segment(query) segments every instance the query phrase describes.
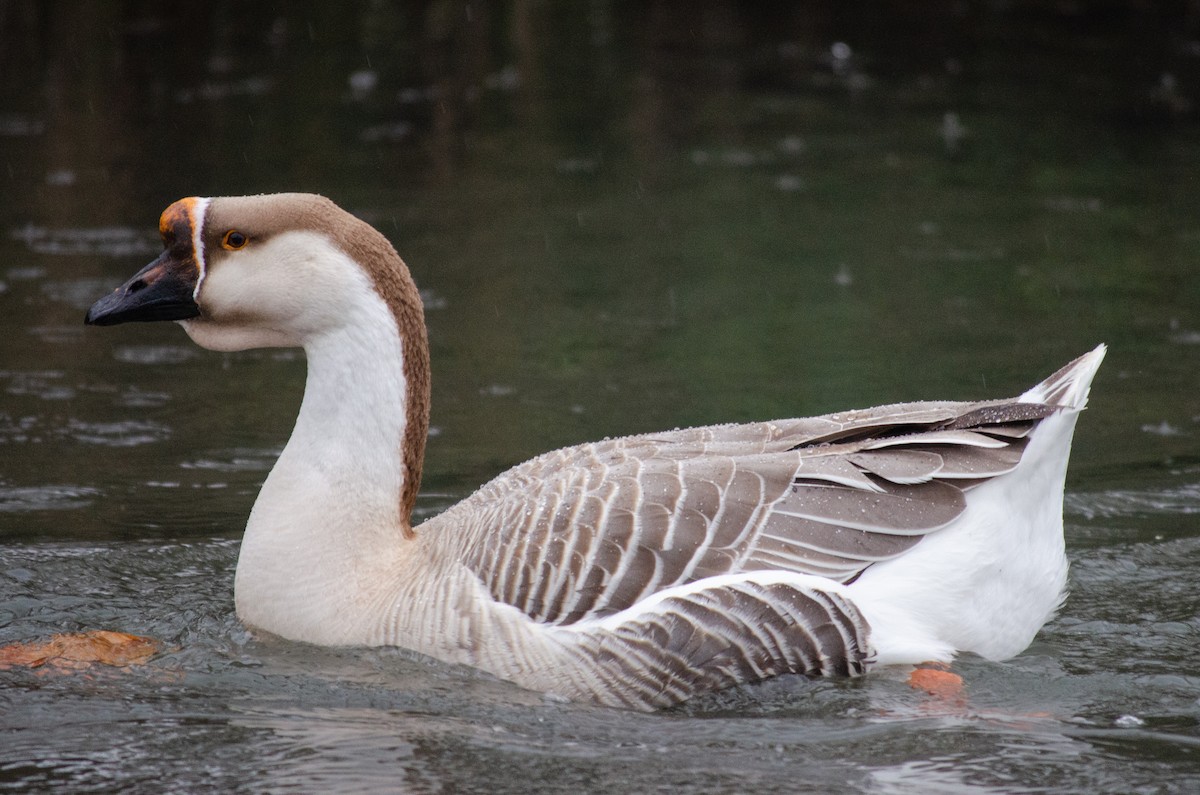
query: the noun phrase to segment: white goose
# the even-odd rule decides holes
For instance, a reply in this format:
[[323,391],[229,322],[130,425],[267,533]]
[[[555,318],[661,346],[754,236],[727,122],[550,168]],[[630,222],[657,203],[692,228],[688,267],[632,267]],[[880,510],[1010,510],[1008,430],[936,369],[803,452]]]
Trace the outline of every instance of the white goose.
[[384,236],[318,195],[276,195],[180,200],[161,215],[165,253],[88,311],[87,323],[105,325],[137,320],[177,320],[202,347],[224,351],[271,346],[302,346],[309,360],[306,389],[293,434],[262,488],[247,524],[235,578],[236,611],[246,624],[287,638],[322,645],[395,645],[481,669],[535,690],[608,705],[650,709],[677,703],[699,693],[784,674],[857,676],[873,666],[948,661],[961,650],[1000,660],[1021,652],[1063,601],[1067,570],[1062,527],[1062,494],[1072,432],[1106,348],[1099,346],[1016,399],[970,403],[938,402],[895,405],[812,418],[702,428],[607,440],[548,453],[505,472],[462,502],[415,528],[409,522],[421,475],[429,412],[429,363],[422,305],[408,270]]

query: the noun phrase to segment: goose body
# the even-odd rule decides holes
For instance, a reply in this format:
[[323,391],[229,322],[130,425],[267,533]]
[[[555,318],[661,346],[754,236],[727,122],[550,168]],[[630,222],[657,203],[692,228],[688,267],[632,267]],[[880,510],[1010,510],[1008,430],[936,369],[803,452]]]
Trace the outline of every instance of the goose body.
[[407,269],[384,236],[320,196],[277,195],[180,200],[161,216],[164,254],[90,309],[87,322],[100,325],[136,320],[177,320],[197,344],[218,350],[300,345],[308,355],[308,382],[293,434],[263,486],[247,524],[235,578],[236,611],[246,624],[294,640],[326,645],[394,645],[481,669],[535,690],[607,705],[649,709],[678,703],[696,694],[786,673],[855,676],[875,666],[947,661],[961,651],[1001,660],[1021,652],[1063,601],[1067,571],[1062,524],[1063,485],[1074,425],[1106,349],[1098,347],[1015,399],[901,404],[811,418],[709,427],[613,439],[550,452],[507,471],[455,506],[414,528],[410,523],[428,429],[429,361],[421,303]]

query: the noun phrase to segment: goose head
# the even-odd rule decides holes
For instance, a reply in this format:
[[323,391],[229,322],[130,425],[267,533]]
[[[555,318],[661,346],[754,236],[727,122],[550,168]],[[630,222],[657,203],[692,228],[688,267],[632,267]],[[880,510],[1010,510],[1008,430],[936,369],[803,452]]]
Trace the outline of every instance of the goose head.
[[176,320],[201,347],[225,351],[267,347],[305,347],[311,340],[356,320],[355,311],[369,293],[384,299],[401,325],[401,335],[425,334],[420,299],[406,267],[384,236],[322,196],[307,194],[278,194],[256,196],[182,199],[167,207],[158,224],[165,248],[160,256],[87,311],[86,324],[109,325],[134,321]]
[[310,356],[310,379],[314,352],[375,345],[362,359],[369,365],[381,357],[397,357],[403,362],[399,387],[405,412],[404,465],[409,475],[402,516],[407,520],[419,480],[428,422],[429,386],[428,348],[421,298],[404,263],[383,235],[321,195],[287,193],[255,196],[180,199],[168,207],[160,216],[159,229],[165,247],[161,255],[87,310],[86,324],[109,325],[138,321],[178,321],[195,343],[212,350],[231,351],[267,347],[304,347]]

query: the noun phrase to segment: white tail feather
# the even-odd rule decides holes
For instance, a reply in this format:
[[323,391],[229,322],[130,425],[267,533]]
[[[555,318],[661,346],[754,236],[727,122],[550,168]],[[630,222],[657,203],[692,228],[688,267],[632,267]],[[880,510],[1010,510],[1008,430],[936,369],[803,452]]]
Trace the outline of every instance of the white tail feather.
[[1091,383],[1107,351],[1106,345],[1100,344],[1095,349],[1071,362],[1048,378],[1018,397],[1021,402],[1038,403],[1059,406],[1077,411],[1085,408]]

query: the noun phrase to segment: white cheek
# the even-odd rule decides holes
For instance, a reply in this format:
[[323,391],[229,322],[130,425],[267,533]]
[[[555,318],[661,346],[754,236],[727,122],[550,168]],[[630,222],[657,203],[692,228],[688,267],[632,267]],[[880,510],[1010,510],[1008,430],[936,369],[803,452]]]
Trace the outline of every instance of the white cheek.
[[299,274],[287,274],[272,260],[260,254],[247,253],[243,256],[236,255],[229,257],[210,269],[197,298],[197,303],[205,317],[218,322],[274,323],[288,320],[296,315],[301,307],[294,290],[285,286]]
[[210,264],[196,299],[202,317],[180,323],[195,342],[205,348],[224,351],[260,347],[305,346],[309,340],[340,328],[356,314],[355,307],[379,298],[363,270],[323,236],[308,232],[288,232],[276,236],[255,249],[231,253]]

